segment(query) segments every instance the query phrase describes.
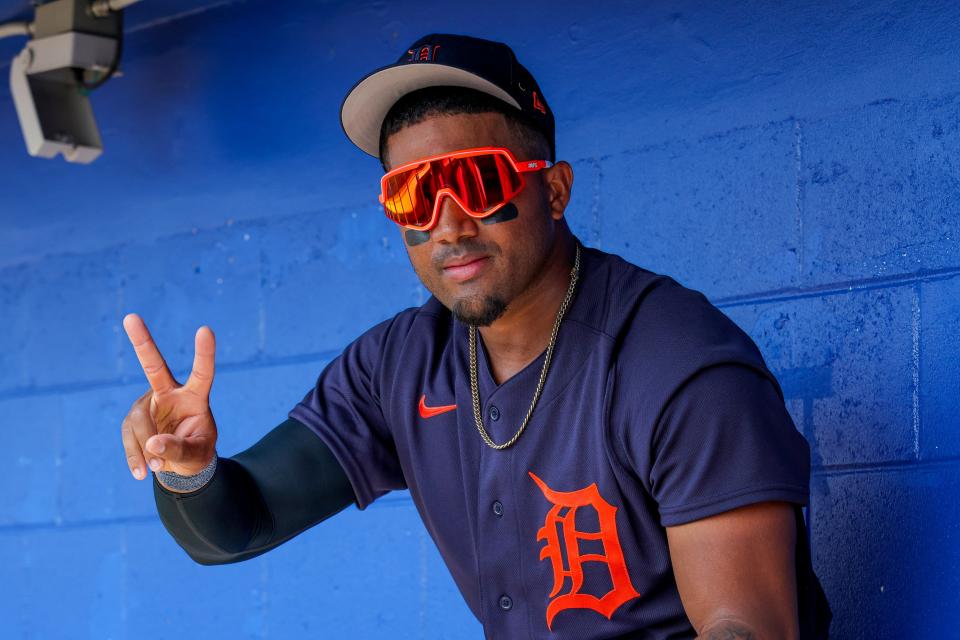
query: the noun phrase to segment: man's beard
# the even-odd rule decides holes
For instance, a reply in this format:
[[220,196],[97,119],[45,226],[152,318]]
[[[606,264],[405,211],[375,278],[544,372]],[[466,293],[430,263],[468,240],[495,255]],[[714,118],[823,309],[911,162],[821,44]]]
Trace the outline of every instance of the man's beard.
[[503,314],[507,308],[507,303],[499,297],[487,295],[478,295],[456,301],[451,308],[453,314],[462,323],[475,326],[489,326]]

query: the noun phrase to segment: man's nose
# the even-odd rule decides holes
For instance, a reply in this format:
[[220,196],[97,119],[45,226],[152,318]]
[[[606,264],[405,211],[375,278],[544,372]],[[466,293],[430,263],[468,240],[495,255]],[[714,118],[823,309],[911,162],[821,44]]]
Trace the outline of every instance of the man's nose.
[[437,222],[431,234],[431,239],[440,242],[456,243],[465,237],[477,236],[478,220],[469,215],[448,193],[442,193],[440,198]]

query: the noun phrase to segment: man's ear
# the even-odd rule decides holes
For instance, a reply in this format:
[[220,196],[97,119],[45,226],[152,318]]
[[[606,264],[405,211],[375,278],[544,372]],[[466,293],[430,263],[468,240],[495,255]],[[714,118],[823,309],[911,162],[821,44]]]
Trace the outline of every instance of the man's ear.
[[573,168],[568,162],[561,160],[549,168],[544,170],[544,178],[551,215],[556,220],[563,218],[565,210],[570,200],[573,181]]

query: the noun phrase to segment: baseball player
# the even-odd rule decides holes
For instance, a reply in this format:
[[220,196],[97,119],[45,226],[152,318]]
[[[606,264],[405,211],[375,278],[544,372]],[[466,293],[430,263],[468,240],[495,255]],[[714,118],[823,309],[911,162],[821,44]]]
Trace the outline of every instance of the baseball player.
[[811,564],[802,508],[809,501],[810,451],[784,406],[783,392],[752,340],[699,292],[578,241],[564,219],[574,179],[570,163],[555,160],[554,116],[538,83],[506,44],[459,35],[430,34],[413,43],[396,62],[367,74],[350,89],[341,106],[341,125],[351,141],[384,165],[379,195],[385,215],[399,227],[413,268],[432,297],[365,331],[329,364],[287,418],[250,448],[229,458],[216,455],[217,428],[208,400],[214,374],[214,335],[207,326],[196,331],[194,368],[183,386],[173,378],[141,318],[131,313],[123,321],[150,385],[123,421],[122,436],[131,473],[140,480],[152,469],[157,508],[165,526],[190,557],[202,564],[232,563],[259,555],[354,503],[361,510],[391,490],[407,489],[463,596],[490,638],[706,638],[787,640],[826,637],[831,612]]

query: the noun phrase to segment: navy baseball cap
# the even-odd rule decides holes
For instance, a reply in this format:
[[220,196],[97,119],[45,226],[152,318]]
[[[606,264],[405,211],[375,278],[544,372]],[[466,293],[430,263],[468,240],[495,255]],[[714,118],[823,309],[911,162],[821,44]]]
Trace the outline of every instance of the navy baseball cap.
[[341,105],[340,114],[341,125],[348,138],[359,148],[370,155],[379,158],[379,135],[386,113],[401,97],[417,89],[434,86],[461,86],[481,91],[501,100],[526,115],[531,124],[543,132],[549,142],[552,156],[555,152],[555,123],[553,114],[532,74],[518,61],[513,51],[504,43],[457,34],[430,34],[420,38],[407,48],[395,63],[372,71],[357,82],[348,92]]

